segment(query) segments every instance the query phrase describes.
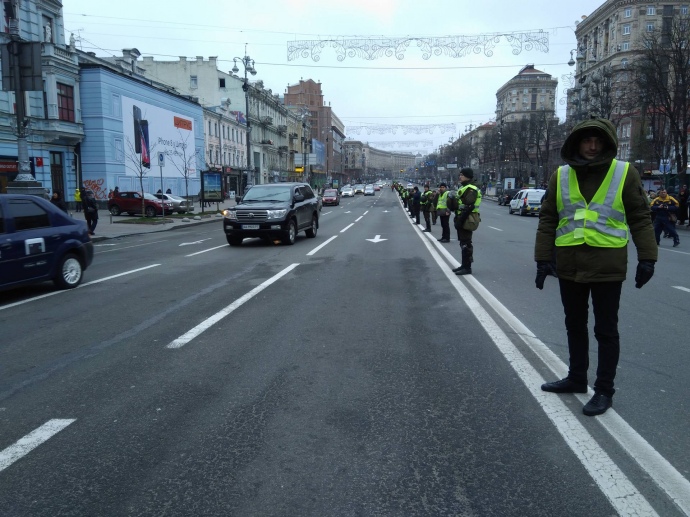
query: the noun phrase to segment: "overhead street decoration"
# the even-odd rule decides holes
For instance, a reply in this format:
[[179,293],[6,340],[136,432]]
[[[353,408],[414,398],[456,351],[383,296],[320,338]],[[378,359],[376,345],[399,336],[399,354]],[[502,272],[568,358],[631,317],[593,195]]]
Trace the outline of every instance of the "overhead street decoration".
[[382,141],[369,141],[370,145],[380,148],[403,147],[408,147],[406,148],[422,146],[432,147],[434,144],[433,140],[410,140],[408,141],[392,141],[388,142]]
[[454,58],[464,57],[471,54],[483,54],[488,57],[492,57],[495,47],[504,39],[512,48],[512,54],[518,55],[523,51],[536,50],[547,53],[549,46],[548,32],[540,31],[485,34],[475,35],[460,35],[436,37],[417,37],[413,36],[397,37],[380,37],[368,36],[338,37],[330,39],[288,41],[287,46],[288,61],[310,58],[318,63],[324,48],[334,48],[338,61],[343,61],[347,58],[361,58],[367,60],[373,60],[383,57],[394,57],[401,61],[409,47],[416,47],[421,50],[423,60],[430,59],[432,55],[437,56],[443,55]]
[[412,133],[419,134],[426,133],[433,134],[434,130],[438,128],[441,133],[456,132],[456,126],[452,123],[446,124],[407,125],[376,124],[360,126],[347,126],[346,130],[347,134],[361,134],[362,131],[366,131],[367,134],[397,134],[398,131],[402,131],[403,135]]

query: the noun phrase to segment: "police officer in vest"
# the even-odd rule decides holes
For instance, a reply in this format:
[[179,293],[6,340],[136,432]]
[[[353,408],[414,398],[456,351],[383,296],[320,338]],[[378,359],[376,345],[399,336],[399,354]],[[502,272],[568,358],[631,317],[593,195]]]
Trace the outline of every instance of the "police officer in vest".
[[431,207],[433,200],[433,194],[430,190],[428,184],[424,184],[424,191],[421,196],[421,205],[426,227],[422,232],[431,232]]
[[631,236],[636,249],[638,262],[635,278],[635,287],[640,288],[652,278],[658,253],[645,192],[638,171],[629,163],[615,159],[618,144],[615,126],[607,119],[593,118],[577,124],[561,148],[561,157],[565,162],[550,179],[547,197],[542,204],[535,245],[535,260],[537,264],[536,286],[541,290],[552,267],[552,252],[555,247],[556,265],[562,303],[564,308],[570,361],[568,376],[564,379],[543,384],[541,390],[557,393],[586,393],[588,388],[589,344],[588,317],[590,296],[594,314],[594,331],[598,344],[598,362],[593,396],[582,410],[586,416],[601,415],[611,406],[620,348],[618,325],[618,314],[622,285],[627,273],[627,245]]
[[462,168],[459,174],[460,186],[457,193],[458,205],[456,213],[455,223],[459,242],[461,249],[461,266],[452,270],[458,275],[472,274],[471,266],[473,259],[473,249],[472,238],[473,232],[477,229],[479,221],[479,207],[482,198],[480,189],[473,183],[474,173],[472,168]]
[[439,188],[439,194],[436,207],[438,216],[440,218],[442,230],[442,237],[437,241],[444,243],[450,242],[450,229],[449,224],[450,212],[447,207],[448,193],[446,183],[440,183]]

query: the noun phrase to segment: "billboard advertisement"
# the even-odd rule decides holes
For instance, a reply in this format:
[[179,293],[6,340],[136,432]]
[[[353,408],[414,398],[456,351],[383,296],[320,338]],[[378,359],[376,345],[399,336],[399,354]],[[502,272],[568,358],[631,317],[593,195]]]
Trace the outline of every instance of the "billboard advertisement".
[[311,163],[313,170],[318,171],[325,171],[325,165],[326,149],[324,143],[316,139],[312,139],[312,150],[315,157],[315,162]]
[[[177,113],[126,97],[122,97],[123,130],[126,174],[130,176],[138,176],[139,169],[145,173],[152,167],[151,157],[163,152],[166,157],[162,170],[162,177],[180,177],[186,168],[188,176],[194,178],[198,177],[194,131],[194,119]],[[157,161],[153,164],[156,175],[161,174]]]
[[202,172],[202,200],[204,201],[223,202],[222,187],[222,180],[220,172],[210,171]]

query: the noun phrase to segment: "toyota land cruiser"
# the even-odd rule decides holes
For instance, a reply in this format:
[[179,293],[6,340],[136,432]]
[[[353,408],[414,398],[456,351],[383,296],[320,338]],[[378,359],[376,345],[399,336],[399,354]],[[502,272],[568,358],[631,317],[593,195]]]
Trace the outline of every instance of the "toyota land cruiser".
[[260,237],[266,240],[280,239],[284,244],[293,245],[298,232],[305,231],[306,236],[312,238],[316,237],[319,220],[318,200],[310,186],[305,183],[278,183],[252,186],[238,201],[236,206],[223,211],[223,227],[229,246],[240,246],[244,238]]

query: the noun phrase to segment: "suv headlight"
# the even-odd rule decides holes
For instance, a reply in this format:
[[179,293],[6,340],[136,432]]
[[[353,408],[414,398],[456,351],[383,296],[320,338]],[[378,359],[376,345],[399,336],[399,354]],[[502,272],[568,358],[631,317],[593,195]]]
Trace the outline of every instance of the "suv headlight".
[[287,212],[287,209],[280,209],[278,210],[268,210],[267,213],[267,219],[270,220],[282,219],[286,216]]
[[232,220],[236,221],[237,219],[236,211],[234,210],[226,209],[222,211],[222,213],[223,217]]

